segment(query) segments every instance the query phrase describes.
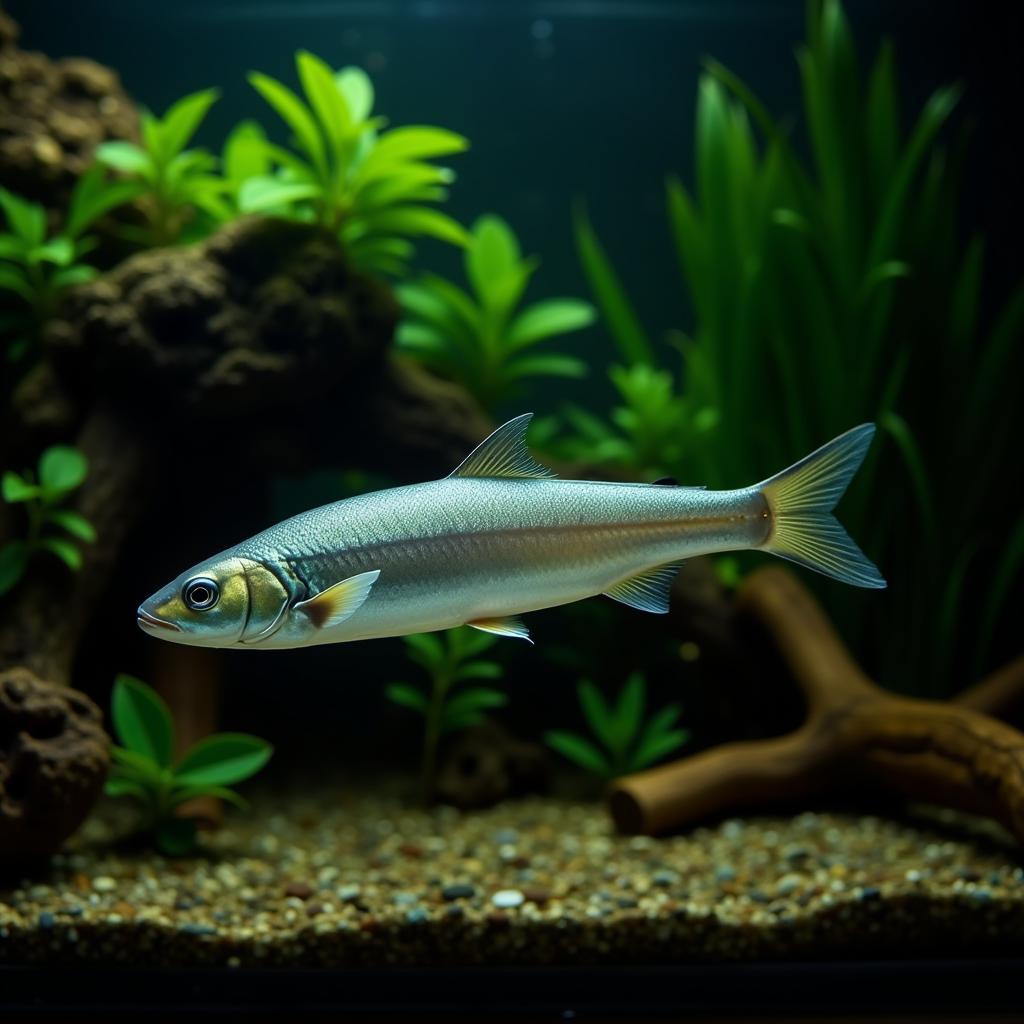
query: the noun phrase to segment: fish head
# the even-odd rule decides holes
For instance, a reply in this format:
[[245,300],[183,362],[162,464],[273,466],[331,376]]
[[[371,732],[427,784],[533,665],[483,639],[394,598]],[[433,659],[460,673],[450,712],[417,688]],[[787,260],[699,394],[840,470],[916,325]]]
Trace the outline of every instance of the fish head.
[[192,567],[142,603],[137,610],[138,625],[146,633],[168,641],[194,646],[224,648],[245,642],[248,637],[264,631],[280,618],[288,603],[288,594],[281,580],[262,563],[230,555],[221,555]]

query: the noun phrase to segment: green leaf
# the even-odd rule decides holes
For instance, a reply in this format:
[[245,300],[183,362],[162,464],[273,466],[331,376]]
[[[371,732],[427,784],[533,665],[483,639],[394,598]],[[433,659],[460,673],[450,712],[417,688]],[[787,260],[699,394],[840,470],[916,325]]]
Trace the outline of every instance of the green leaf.
[[617,733],[612,714],[600,692],[594,684],[588,680],[581,680],[577,687],[578,696],[584,715],[591,730],[601,742],[611,750]]
[[290,182],[269,176],[260,176],[248,179],[241,186],[238,197],[239,208],[246,213],[260,212],[287,205],[300,200],[315,198],[321,194],[321,188],[313,183],[297,182]]
[[97,165],[89,169],[78,181],[72,193],[65,228],[66,234],[75,239],[98,218],[110,210],[134,199],[146,189],[145,183],[138,181],[110,181],[106,179],[102,166]]
[[929,538],[933,538],[937,529],[935,517],[935,507],[926,467],[918,445],[906,421],[895,412],[889,411],[878,418],[880,425],[895,441],[902,456],[910,477],[917,505],[917,510]]
[[98,271],[94,267],[83,265],[76,265],[58,270],[51,279],[51,287],[57,290],[61,290],[94,280],[98,275]]
[[585,328],[594,322],[596,310],[588,303],[575,299],[549,299],[532,305],[522,312],[511,324],[505,338],[507,345],[514,349],[523,348],[549,337]]
[[219,90],[212,88],[193,93],[178,100],[168,109],[161,121],[160,132],[162,162],[166,164],[184,150],[206,115],[210,107],[219,97]]
[[299,51],[296,55],[296,64],[300,80],[309,103],[329,144],[335,166],[340,166],[344,158],[346,140],[352,130],[352,118],[345,98],[336,83],[332,69],[319,58],[307,51]]
[[270,163],[266,135],[258,122],[251,120],[243,120],[229,134],[224,145],[222,161],[225,175],[237,189],[248,179],[266,175],[270,168]]
[[392,683],[385,690],[386,696],[394,703],[424,713],[427,707],[427,700],[423,693],[408,684],[398,683]]
[[408,634],[403,639],[407,649],[407,655],[413,660],[430,670],[439,665],[445,660],[445,650],[439,638],[433,633]]
[[583,207],[575,209],[574,222],[577,249],[582,266],[594,296],[612,335],[627,363],[654,364],[653,349],[599,240],[591,225]]
[[258,72],[253,72],[248,75],[248,79],[292,130],[300,147],[311,160],[321,181],[327,182],[327,168],[324,144],[312,113],[293,92],[281,83],[270,77]]
[[15,540],[0,546],[0,595],[6,594],[19,582],[24,573],[31,555],[31,548],[25,541]]
[[165,855],[173,857],[190,855],[195,850],[197,837],[197,824],[193,819],[171,817],[158,824],[155,837],[158,850]]
[[199,741],[184,754],[174,768],[175,785],[188,786],[217,786],[234,784],[248,778],[263,768],[272,755],[273,749],[269,743],[257,737],[241,733],[219,733]]
[[103,791],[110,797],[130,796],[147,803],[151,801],[154,793],[153,789],[138,779],[115,775],[107,779]]
[[463,248],[468,244],[469,236],[465,229],[448,215],[432,208],[416,205],[401,205],[386,208],[359,215],[359,221],[368,231],[388,233],[392,232],[408,236],[427,235]]
[[71,491],[80,486],[86,477],[88,470],[88,463],[84,455],[76,449],[66,446],[53,446],[44,451],[39,462],[39,477],[41,486],[48,497],[55,497]]
[[96,542],[96,531],[90,522],[78,513],[64,509],[51,509],[46,512],[46,519],[60,527],[77,538],[89,543]]
[[452,697],[444,706],[443,719],[457,718],[467,713],[480,711],[490,708],[507,706],[508,698],[506,694],[493,688],[480,688],[466,689]]
[[0,479],[0,492],[7,503],[22,503],[38,497],[41,493],[41,488],[22,477],[14,471],[6,471]]
[[115,764],[114,773],[141,782],[149,788],[159,790],[167,779],[168,774],[150,757],[132,750],[115,745],[110,748],[111,757]]
[[555,354],[528,355],[511,361],[505,367],[505,378],[510,381],[531,377],[539,377],[546,376],[579,379],[587,375],[587,365],[581,360],[571,356]]
[[643,674],[634,671],[628,678],[620,693],[618,701],[612,716],[613,730],[608,746],[617,758],[621,757],[636,735],[643,717],[646,691],[646,684]]
[[40,548],[49,551],[61,560],[71,571],[79,571],[82,566],[82,556],[80,551],[70,542],[64,539],[55,537],[46,537],[38,542]]
[[174,740],[174,727],[168,707],[155,691],[140,680],[125,674],[119,674],[115,680],[112,698],[112,720],[117,735],[123,745],[131,752],[149,759],[161,768],[169,768],[172,763]]
[[483,679],[497,679],[502,677],[504,670],[500,664],[492,661],[470,661],[460,666],[454,675],[457,681],[474,678]]
[[66,236],[57,236],[31,250],[29,257],[38,262],[48,262],[58,266],[65,266],[73,260],[75,252],[72,239]]
[[11,231],[29,246],[38,246],[44,241],[46,234],[46,216],[44,208],[39,204],[24,199],[5,189],[0,186],[0,208],[4,213]]
[[248,809],[249,805],[246,800],[233,790],[223,786],[214,786],[204,785],[180,787],[176,785],[172,790],[168,799],[170,806],[176,806],[196,798],[209,797],[220,799],[242,810]]
[[684,729],[667,732],[659,733],[644,740],[629,760],[629,771],[638,771],[654,763],[685,744],[689,738],[689,732]]
[[94,157],[101,164],[124,173],[138,175],[144,175],[152,170],[152,158],[145,150],[133,143],[126,141],[111,141],[102,143],[95,148]]
[[519,244],[515,234],[503,219],[495,215],[483,215],[473,224],[465,259],[467,277],[484,305],[503,311],[509,304],[508,279],[516,276],[521,258]]
[[442,721],[440,730],[442,734],[447,734],[481,724],[485,718],[478,712],[470,711],[462,714],[445,717]]
[[611,775],[611,765],[607,758],[587,740],[574,734],[563,731],[549,731],[544,734],[545,742],[553,749],[580,766],[593,773],[606,778]]
[[0,265],[0,290],[5,290],[13,292],[19,295],[29,303],[34,304],[37,300],[37,290],[28,277],[26,272],[23,268],[9,265]]
[[454,132],[430,126],[406,126],[392,129],[382,134],[361,168],[360,177],[365,178],[388,172],[391,168],[403,161],[433,158],[461,152],[468,148],[468,140]]
[[342,68],[335,76],[336,83],[347,103],[353,125],[359,126],[368,119],[372,111],[374,100],[374,90],[371,79],[362,69],[354,66]]

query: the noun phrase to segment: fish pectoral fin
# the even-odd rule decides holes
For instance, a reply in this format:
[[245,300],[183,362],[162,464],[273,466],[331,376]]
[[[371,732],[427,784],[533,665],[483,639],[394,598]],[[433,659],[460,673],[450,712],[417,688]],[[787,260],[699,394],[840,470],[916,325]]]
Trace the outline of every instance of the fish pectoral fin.
[[451,473],[449,477],[506,478],[549,478],[557,475],[534,460],[529,452],[526,440],[526,432],[533,413],[526,413],[509,421],[497,429],[476,447],[458,467]]
[[669,610],[669,598],[672,585],[681,563],[672,563],[654,568],[621,581],[604,593],[608,597],[639,610],[657,614],[666,614]]
[[333,627],[346,620],[358,610],[366,600],[374,583],[380,575],[380,570],[371,570],[343,580],[311,597],[296,604],[294,610],[304,612],[315,626],[320,629]]
[[505,617],[495,617],[483,618],[467,622],[466,625],[482,631],[503,636],[521,639],[533,644],[528,629],[522,621],[512,616]]

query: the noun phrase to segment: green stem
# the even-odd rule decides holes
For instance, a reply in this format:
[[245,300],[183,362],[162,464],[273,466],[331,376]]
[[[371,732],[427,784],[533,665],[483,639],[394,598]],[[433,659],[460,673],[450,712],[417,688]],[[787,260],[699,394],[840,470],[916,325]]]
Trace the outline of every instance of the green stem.
[[435,790],[437,752],[441,731],[442,717],[446,696],[451,684],[451,668],[447,665],[434,676],[432,693],[425,717],[425,731],[421,775],[424,804],[431,804]]

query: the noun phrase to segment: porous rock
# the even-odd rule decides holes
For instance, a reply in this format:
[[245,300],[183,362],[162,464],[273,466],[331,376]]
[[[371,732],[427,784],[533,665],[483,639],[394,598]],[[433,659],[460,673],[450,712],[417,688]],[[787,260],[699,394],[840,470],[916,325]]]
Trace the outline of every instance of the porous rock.
[[387,287],[350,267],[332,234],[315,226],[276,219],[248,218],[232,224],[197,246],[140,252],[106,275],[75,290],[47,334],[48,353],[67,389],[81,394],[84,389],[127,411],[151,410],[154,399],[172,401],[182,417],[173,428],[180,434],[201,421],[248,417],[277,406],[314,403],[351,376],[380,362],[392,336],[398,310]]
[[54,61],[40,53],[24,51],[17,47],[18,26],[10,17],[0,12],[0,180],[4,186],[53,210],[63,209],[76,178],[90,165],[96,145],[109,139],[138,139],[138,115],[114,71],[85,58],[67,58]]
[[25,668],[13,668],[0,673],[0,868],[28,866],[51,855],[83,821],[100,795],[109,766],[108,739],[102,727],[102,716],[95,704],[80,692],[46,683]]

